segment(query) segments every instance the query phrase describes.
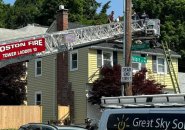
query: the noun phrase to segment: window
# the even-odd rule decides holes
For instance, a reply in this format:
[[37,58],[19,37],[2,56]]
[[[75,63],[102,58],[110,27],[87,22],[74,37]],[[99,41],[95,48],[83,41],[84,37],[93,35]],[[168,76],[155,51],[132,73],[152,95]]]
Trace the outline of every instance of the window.
[[42,74],[42,59],[36,59],[35,62],[35,74],[36,78],[37,76],[41,76]]
[[35,105],[42,105],[42,92],[38,91],[39,92],[35,92]]
[[106,66],[113,66],[112,53],[110,52],[103,51],[103,65]]
[[97,67],[101,67],[106,65],[107,66],[113,66],[113,61],[115,66],[116,63],[117,65],[118,60],[117,59],[117,52],[116,51],[110,52],[112,51],[107,51],[97,50]]
[[161,57],[152,56],[152,66],[153,64],[152,68],[154,73],[164,74],[167,73],[167,69],[166,62],[165,58]]
[[72,51],[70,54],[70,69],[71,71],[78,70],[78,51]]
[[157,67],[158,73],[165,73],[166,72],[165,69],[165,59],[163,58],[158,58],[157,62],[158,61]]

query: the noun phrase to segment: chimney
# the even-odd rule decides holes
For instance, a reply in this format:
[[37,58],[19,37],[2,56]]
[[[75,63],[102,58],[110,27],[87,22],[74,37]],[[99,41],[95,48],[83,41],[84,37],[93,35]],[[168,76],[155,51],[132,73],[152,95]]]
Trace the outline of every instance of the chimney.
[[67,30],[68,28],[68,9],[64,9],[64,5],[60,5],[59,8],[59,10],[57,12],[57,18],[56,16],[57,24],[57,31]]
[[[68,50],[55,54],[57,55],[56,62],[56,73],[57,79],[56,77],[57,91],[56,89],[57,97],[57,105],[66,106],[70,105],[70,114],[71,120],[73,120],[74,114],[74,94],[71,89],[71,84],[69,83],[68,74],[68,69],[69,71],[68,65],[69,67],[68,58]],[[69,29],[68,28],[68,10],[63,8],[65,7],[62,5],[60,5],[59,7],[59,11],[58,9],[56,17],[57,25],[57,31],[61,31]]]

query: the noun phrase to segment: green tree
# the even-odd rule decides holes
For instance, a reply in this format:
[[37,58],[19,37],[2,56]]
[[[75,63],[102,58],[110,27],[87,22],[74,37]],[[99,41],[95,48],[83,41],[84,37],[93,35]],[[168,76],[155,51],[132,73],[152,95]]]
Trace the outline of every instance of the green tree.
[[88,20],[95,19],[95,17],[97,13],[96,14],[97,8],[99,8],[101,5],[102,4],[95,1],[97,0],[84,0],[83,5],[83,17]]
[[101,10],[99,14],[98,13],[96,20],[94,21],[98,24],[104,24],[108,22],[107,10],[111,7],[110,6],[111,1],[109,1],[103,5]]
[[43,0],[16,0],[13,6],[11,6],[11,7],[7,12],[7,14],[5,18],[6,23],[6,27],[9,28],[16,28],[25,26],[30,23],[37,23],[38,17],[40,15],[40,11]]
[[[62,3],[62,1],[60,0],[44,0],[40,8],[40,13],[37,20],[37,23],[42,24],[40,25],[50,26],[51,24],[55,19],[56,12],[59,8],[59,5],[63,4]],[[68,2],[66,1],[68,0],[64,1],[64,3]]]
[[24,79],[26,75],[26,66],[22,63],[14,63],[16,64],[9,65],[3,68],[0,68],[0,105],[19,105],[23,104],[26,99],[26,90],[25,86],[26,84],[26,80]]
[[[185,49],[185,45],[184,44],[185,38],[184,34],[185,30],[185,21],[184,23],[185,15],[185,1],[183,0],[133,0],[133,7],[135,11],[141,14],[141,13],[146,12],[149,16],[151,18],[157,18],[161,20],[161,35],[160,40],[167,41],[171,49],[180,53],[181,55],[182,53],[183,59],[185,56],[185,52],[184,54]],[[151,8],[152,6],[152,10]]]
[[15,28],[25,26],[29,23],[37,23],[41,25],[48,26],[50,26],[52,22],[56,19],[56,12],[59,8],[59,5],[64,5],[67,10],[68,8],[69,12],[69,21],[72,22],[77,22],[81,24],[85,24],[90,25],[106,23],[107,21],[107,17],[106,13],[108,8],[109,8],[110,1],[103,5],[102,11],[98,14],[97,15],[97,10],[101,5],[102,4],[95,1],[97,0],[46,0],[16,0],[14,5],[9,7],[11,8],[6,12],[6,16],[2,18],[5,20],[5,24],[7,28]]
[[5,19],[4,19],[6,16],[6,12],[10,9],[10,5],[8,5],[4,4],[2,0],[0,0],[0,28],[4,28],[6,24]]
[[[107,19],[106,12],[109,7],[110,6],[104,7],[104,12],[99,14],[96,13],[98,6],[99,8],[101,4],[97,2],[94,0],[80,0],[76,1],[72,0],[46,0],[43,3],[42,7],[41,5],[41,14],[40,14],[38,23],[42,25],[46,25],[49,26],[55,19],[56,12],[58,9],[59,5],[61,5],[61,4],[65,6],[65,8],[69,10],[69,21],[72,22],[77,22],[82,24],[86,24],[88,25],[105,23],[104,17],[106,19]],[[108,3],[110,3],[109,1]]]

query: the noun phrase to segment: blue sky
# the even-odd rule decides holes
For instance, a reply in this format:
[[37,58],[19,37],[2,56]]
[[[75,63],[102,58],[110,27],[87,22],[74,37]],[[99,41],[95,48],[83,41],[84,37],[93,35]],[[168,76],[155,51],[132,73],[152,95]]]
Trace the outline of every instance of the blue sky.
[[[119,16],[123,16],[123,1],[125,0],[110,0],[111,1],[109,10],[108,10],[107,14],[110,14],[111,11],[114,10],[115,14],[114,18],[117,18]],[[102,5],[109,1],[109,0],[96,0],[97,2],[102,3]],[[6,3],[9,3],[13,4],[15,0],[2,0]],[[98,9],[98,13],[100,10],[101,9]]]
[[12,4],[16,1],[14,0],[3,0],[5,4],[6,3],[7,4],[8,3]]
[[[109,13],[114,10],[115,14],[114,18],[117,18],[119,16],[123,16],[123,1],[125,0],[96,0],[97,2],[102,3],[102,5],[108,2],[109,1],[111,1],[109,10],[108,10],[107,14],[111,14]],[[99,8],[98,11],[100,10]]]

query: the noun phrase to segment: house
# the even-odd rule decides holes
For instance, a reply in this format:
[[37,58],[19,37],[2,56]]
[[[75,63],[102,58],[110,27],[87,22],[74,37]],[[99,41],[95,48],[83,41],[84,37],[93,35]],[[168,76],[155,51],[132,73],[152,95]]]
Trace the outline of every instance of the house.
[[[53,56],[48,56],[41,59],[37,59],[34,61],[28,63],[32,65],[28,68],[30,69],[29,74],[31,73],[33,77],[31,79],[32,85],[35,90],[35,92],[28,91],[28,94],[32,96],[32,102],[34,102],[34,96],[38,95],[42,96],[42,101],[46,103],[47,106],[52,105],[54,106],[55,104],[56,97],[63,97],[60,99],[66,102],[69,98],[71,102],[67,103],[73,107],[74,105],[73,112],[73,118],[75,123],[83,123],[85,118],[89,117],[94,119],[102,114],[95,111],[100,107],[98,106],[93,106],[89,103],[88,103],[86,95],[88,90],[92,84],[93,81],[98,77],[98,73],[99,67],[103,66],[106,63],[113,65],[114,64],[122,64],[122,49],[118,46],[122,46],[121,43],[112,42],[108,43],[100,43],[93,45],[82,47],[75,48],[69,52],[68,57],[68,68],[66,73],[66,77],[68,74],[68,81],[71,86],[69,86],[72,91],[64,91],[65,89],[63,87],[63,93],[56,92],[58,76],[57,63]],[[165,92],[173,92],[173,88],[172,86],[170,77],[167,71],[167,67],[162,50],[160,49],[149,49],[151,50],[139,51],[135,51],[132,55],[138,55],[147,57],[147,63],[143,64],[136,62],[132,63],[135,71],[140,70],[142,66],[146,66],[146,68],[150,69],[152,73],[150,74],[159,82],[163,84],[167,85]],[[33,67],[37,61],[42,62],[42,67],[40,66],[42,70],[42,76],[33,79],[35,76],[35,69],[38,69]],[[173,59],[173,63],[175,67],[175,71],[178,72],[178,59],[180,56],[174,52],[172,55]],[[56,107],[49,106],[48,111],[45,105],[44,109],[46,109],[48,115],[51,111],[52,108],[55,112]],[[27,100],[30,100],[29,95]],[[28,86],[29,84],[29,77],[28,79]],[[52,116],[47,115],[51,118]],[[32,87],[28,87],[28,89]],[[61,76],[58,77],[62,78]],[[59,94],[61,95],[54,95]],[[48,100],[45,99],[48,98]]]
[[[136,51],[134,51],[134,54],[141,54],[139,55],[147,57],[147,62],[145,66],[149,72],[148,73],[148,77],[150,77],[160,83],[166,86],[164,90],[167,93],[174,93],[173,87],[170,76],[168,66],[167,68],[167,64],[163,51],[164,50],[160,48],[157,48],[153,49],[143,50],[142,52]],[[178,79],[178,59],[182,57],[180,55],[173,51],[171,51],[172,63],[177,77]],[[138,67],[140,70],[141,63],[136,63],[137,65],[136,69],[135,67],[134,69],[138,70]]]
[[[148,60],[147,61],[146,63],[141,63],[136,61],[132,61],[132,64],[133,72],[137,72],[137,71],[141,70],[142,67],[146,67],[148,70],[147,77],[150,78],[154,79],[158,82],[164,85],[166,85],[165,92],[166,93],[174,93],[173,88],[170,76],[167,67],[167,65],[163,51],[164,50],[160,48],[156,48],[154,49],[148,49],[140,51],[132,51],[132,56],[139,56],[144,57]],[[122,43],[113,41],[115,42],[105,43],[100,43],[96,45],[92,45],[88,47],[88,58],[88,67],[83,67],[88,69],[87,70],[88,76],[89,79],[87,84],[86,82],[86,89],[90,91],[92,83],[98,76],[98,67],[100,67],[99,63],[101,63],[101,65],[103,65],[108,61],[112,65],[117,64],[121,64],[121,66],[123,62],[122,59],[122,51],[123,53],[122,47]],[[94,119],[96,119],[100,118],[101,113],[99,111],[99,106],[93,105],[89,103],[87,103],[87,117]],[[171,50],[172,61],[174,68],[175,72],[178,78],[178,59],[181,56]],[[80,57],[78,61],[78,66],[82,66],[80,62]],[[84,51],[80,50],[78,54],[79,55]],[[107,58],[108,56],[109,54],[109,58]],[[82,49],[85,50],[85,48]],[[76,74],[71,74],[74,75]]]
[[[123,55],[122,43],[117,41],[105,41],[103,42],[85,46],[81,45],[77,47],[72,50],[60,53],[47,56],[29,61],[28,66],[28,105],[43,105],[43,123],[52,120],[61,120],[58,116],[58,106],[70,106],[70,118],[73,123],[84,123],[84,119],[89,118],[96,119],[102,114],[96,111],[100,107],[98,106],[89,104],[87,100],[88,91],[92,85],[93,81],[97,79],[99,70],[103,65],[107,64],[111,65],[118,64],[122,65],[123,63],[122,57]],[[167,86],[165,91],[169,92],[173,91],[171,81],[162,49],[157,49],[151,49],[140,51],[136,51],[132,52],[132,56],[142,56],[147,58],[147,63],[145,64],[134,62],[131,64],[135,71],[139,71],[143,65],[151,71],[150,76],[154,76],[155,80]],[[65,30],[70,28],[70,24],[68,22],[68,12],[65,8],[57,12],[57,19],[53,23],[48,29],[47,32],[53,32],[61,30]],[[178,59],[181,56],[172,51],[173,63],[175,67],[175,71],[178,72]]]

